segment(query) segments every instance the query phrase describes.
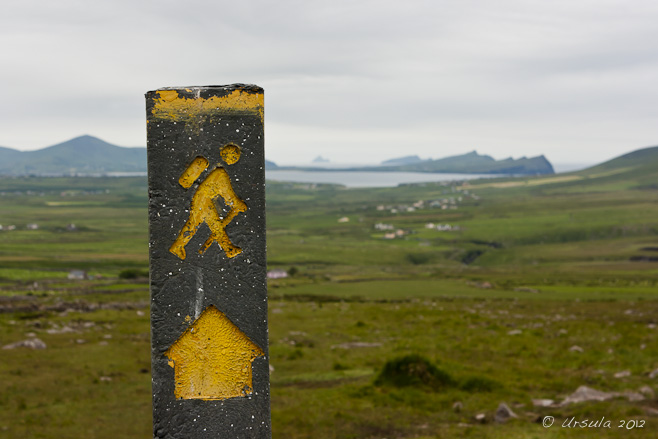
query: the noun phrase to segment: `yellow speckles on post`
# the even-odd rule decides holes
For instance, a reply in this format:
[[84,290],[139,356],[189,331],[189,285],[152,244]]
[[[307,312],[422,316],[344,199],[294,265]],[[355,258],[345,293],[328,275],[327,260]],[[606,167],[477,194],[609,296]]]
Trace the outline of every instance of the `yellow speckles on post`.
[[240,149],[237,145],[233,144],[227,144],[221,149],[220,154],[223,160],[229,165],[236,163],[239,159],[241,154]]
[[179,179],[179,184],[185,188],[191,187],[194,182],[198,179],[201,174],[209,165],[209,161],[204,157],[198,155],[182,174]]
[[264,98],[262,93],[256,93],[243,90],[235,90],[225,96],[215,96],[208,98],[193,98],[181,97],[177,90],[159,90],[152,109],[152,114],[155,118],[164,119],[185,123],[186,131],[192,133],[198,133],[202,124],[208,119],[212,120],[216,116],[228,114],[245,115],[258,115],[263,123],[264,117]]
[[175,397],[185,399],[219,400],[250,395],[253,391],[252,376],[252,363],[255,358],[265,355],[261,348],[255,344],[217,308],[210,305],[165,353],[170,366],[174,368],[175,382]]

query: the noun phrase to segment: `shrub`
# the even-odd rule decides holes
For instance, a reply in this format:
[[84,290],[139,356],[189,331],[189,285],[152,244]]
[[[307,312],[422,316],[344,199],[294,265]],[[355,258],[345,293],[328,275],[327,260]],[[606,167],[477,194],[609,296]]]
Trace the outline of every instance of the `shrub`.
[[479,377],[470,377],[466,379],[461,383],[460,388],[463,390],[470,392],[490,392],[501,386],[499,383],[495,381],[485,377]]
[[429,254],[425,253],[411,253],[406,255],[406,259],[411,263],[414,265],[419,265],[428,263],[430,261],[431,257]]
[[420,355],[412,354],[387,361],[383,368],[375,380],[375,385],[380,386],[388,385],[396,387],[417,386],[426,387],[436,390],[455,385],[454,379],[446,372],[436,367],[426,358]]
[[147,279],[149,276],[149,274],[148,270],[146,270],[131,268],[133,269],[125,269],[120,272],[118,276],[121,279],[134,279],[146,277]]

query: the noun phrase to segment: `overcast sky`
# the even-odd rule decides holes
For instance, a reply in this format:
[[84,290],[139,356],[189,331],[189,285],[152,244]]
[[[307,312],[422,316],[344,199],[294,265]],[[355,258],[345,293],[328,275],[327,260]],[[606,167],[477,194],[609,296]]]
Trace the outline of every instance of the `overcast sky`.
[[0,80],[5,89],[0,104],[0,145],[24,150],[41,148],[87,133],[122,146],[144,146],[146,141],[144,92],[166,86],[254,83],[265,88],[266,157],[280,164],[301,163],[321,155],[335,162],[368,163],[411,154],[435,158],[475,151],[498,158],[543,155],[555,163],[595,163],[636,149],[658,144],[658,1],[556,0],[363,1],[255,0],[210,1],[66,0],[3,0],[0,6]]

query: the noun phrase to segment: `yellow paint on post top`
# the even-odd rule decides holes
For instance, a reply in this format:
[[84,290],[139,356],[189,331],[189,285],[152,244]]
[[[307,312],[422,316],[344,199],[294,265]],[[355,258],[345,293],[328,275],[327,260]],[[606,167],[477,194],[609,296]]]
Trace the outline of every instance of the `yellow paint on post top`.
[[264,117],[264,97],[262,93],[256,93],[243,90],[235,90],[225,96],[214,96],[207,98],[193,98],[181,97],[177,90],[158,90],[152,110],[152,115],[156,118],[186,123],[185,127],[188,132],[198,133],[203,122],[209,118],[223,114],[250,115],[257,115],[263,123]]
[[254,343],[218,309],[211,304],[165,353],[170,366],[174,368],[175,382],[175,398],[182,399],[220,400],[237,397],[244,397],[253,393],[252,363],[254,359],[265,355],[261,348]]

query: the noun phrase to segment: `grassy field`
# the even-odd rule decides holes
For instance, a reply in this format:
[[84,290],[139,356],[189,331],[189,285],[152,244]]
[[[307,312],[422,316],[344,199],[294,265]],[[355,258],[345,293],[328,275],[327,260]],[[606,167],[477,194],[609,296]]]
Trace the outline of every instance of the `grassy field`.
[[[651,438],[658,429],[657,378],[650,374],[658,368],[658,190],[658,165],[643,155],[578,173],[549,177],[415,185],[381,189],[348,189],[327,185],[268,183],[268,268],[287,270],[292,276],[270,282],[270,342],[273,434],[275,438],[614,438]],[[138,178],[104,179],[17,178],[0,180],[0,346],[37,337],[48,346],[42,350],[20,348],[4,350],[0,368],[0,438],[151,438],[151,414],[147,260],[146,180]],[[559,404],[581,386],[618,395],[604,401]],[[561,427],[571,420],[611,420],[610,428]],[[502,423],[493,420],[499,403],[506,403],[518,416]],[[69,270],[86,270],[91,279],[68,280]],[[555,425],[546,429],[541,422],[546,415],[555,417]],[[548,408],[532,404],[537,398],[554,400]],[[27,224],[38,224],[38,230],[27,230]]]

